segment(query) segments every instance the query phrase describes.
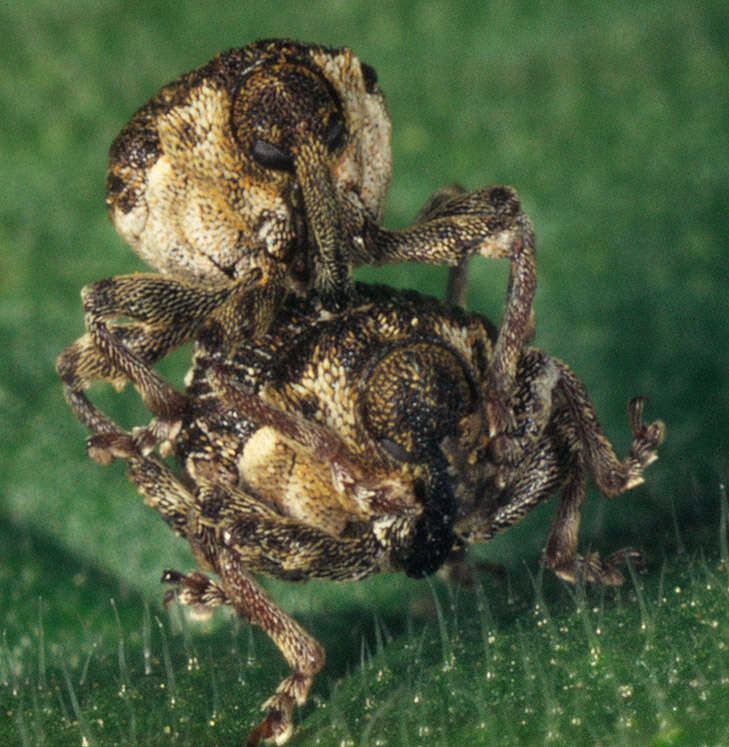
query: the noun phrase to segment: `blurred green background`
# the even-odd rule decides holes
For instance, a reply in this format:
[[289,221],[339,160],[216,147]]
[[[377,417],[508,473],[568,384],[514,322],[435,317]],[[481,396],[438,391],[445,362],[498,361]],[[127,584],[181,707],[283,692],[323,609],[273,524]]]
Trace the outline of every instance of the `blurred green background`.
[[[480,577],[475,590],[387,577],[356,586],[271,584],[277,599],[328,647],[329,663],[315,684],[311,703],[296,716],[302,744],[553,743],[717,743],[729,740],[729,607],[724,484],[729,450],[729,261],[729,7],[724,0],[632,2],[323,2],[297,3],[53,2],[0,5],[3,38],[0,65],[0,743],[224,743],[241,740],[286,666],[264,637],[219,615],[202,627],[161,606],[160,570],[192,567],[189,551],[137,497],[119,464],[103,469],[85,458],[84,433],[65,405],[53,366],[56,354],[83,331],[79,288],[102,277],[144,269],[108,223],[103,205],[107,147],[131,114],[166,82],[224,50],[262,37],[281,36],[351,48],[377,70],[393,121],[394,172],[385,223],[393,228],[407,224],[437,186],[456,181],[469,188],[505,182],[518,189],[538,239],[537,345],[568,362],[586,384],[608,435],[622,456],[630,443],[625,403],[637,393],[650,397],[647,416],[665,419],[669,436],[644,486],[612,502],[590,492],[581,543],[605,551],[633,543],[649,553],[649,575],[617,592],[570,590],[539,572],[538,557],[554,507],[548,505],[484,550],[484,557],[504,565],[507,578]],[[477,260],[472,268],[468,306],[497,318],[504,295],[507,267]],[[444,269],[402,266],[361,272],[361,278],[443,294]],[[147,421],[132,391],[120,395],[98,385],[93,399],[129,426]],[[160,369],[179,385],[189,351],[181,351]]]

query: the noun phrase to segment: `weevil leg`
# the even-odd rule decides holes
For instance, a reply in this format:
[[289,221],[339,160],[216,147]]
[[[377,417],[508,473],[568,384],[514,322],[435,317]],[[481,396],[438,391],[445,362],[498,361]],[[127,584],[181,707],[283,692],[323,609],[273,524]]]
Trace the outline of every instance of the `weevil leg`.
[[[302,578],[319,575],[344,580],[354,580],[380,570],[381,548],[373,533],[368,531],[340,540],[281,516],[238,489],[227,490],[215,485],[202,485],[193,495],[176,475],[156,456],[135,455],[128,458],[128,475],[145,498],[145,503],[159,511],[174,530],[188,539],[198,562],[219,574],[218,584],[199,571],[184,574],[170,570],[164,572],[162,581],[177,588],[179,602],[207,611],[224,604],[233,607],[238,616],[265,631],[280,650],[292,671],[278,686],[275,692],[263,705],[266,716],[249,737],[247,744],[257,745],[264,739],[283,744],[291,735],[293,708],[305,703],[314,675],[324,666],[325,650],[297,622],[283,612],[252,577],[246,562],[250,558],[251,566],[281,577]],[[169,603],[173,597],[167,593],[164,602]]]
[[[205,325],[217,325],[225,336],[232,330],[235,335],[257,334],[272,318],[274,302],[270,288],[265,285],[256,285],[260,278],[260,271],[249,272],[241,281],[228,287],[208,289],[152,274],[141,274],[115,277],[86,286],[82,292],[88,332],[59,354],[55,367],[64,384],[65,396],[78,419],[96,434],[116,432],[117,426],[88,400],[83,390],[96,379],[106,379],[121,389],[129,379],[134,382],[150,411],[163,421],[174,422],[180,415],[185,399],[150,367],[178,346],[195,338]],[[132,319],[131,323],[117,323],[112,320],[122,316]]]
[[[204,319],[231,296],[231,288],[203,291],[182,282],[151,274],[137,274],[111,278],[88,285],[81,291],[88,332],[59,354],[56,364],[57,371],[71,393],[79,393],[96,379],[105,379],[120,388],[142,368],[148,367],[194,336]],[[86,424],[98,422],[92,413],[95,408],[77,397],[71,404],[81,421]],[[123,324],[112,321],[121,316],[130,318],[130,323]],[[132,356],[133,365],[127,363],[127,354]],[[113,358],[103,349],[113,351]]]
[[179,535],[188,538],[188,526],[190,514],[196,505],[194,495],[166,463],[154,455],[146,456],[139,454],[127,459],[127,477],[132,481],[143,498],[145,504],[158,512],[169,526]]
[[483,507],[456,524],[456,533],[465,543],[483,542],[514,524],[562,485],[556,516],[553,521],[543,555],[543,563],[564,579],[574,583],[577,579],[609,585],[620,585],[624,579],[616,565],[630,560],[639,570],[643,564],[642,554],[634,548],[626,547],[603,559],[596,553],[583,556],[577,553],[580,517],[588,475],[592,473],[599,489],[608,496],[615,496],[641,483],[643,470],[656,459],[656,449],[663,439],[665,430],[661,422],[645,425],[642,420],[643,399],[632,400],[629,407],[630,423],[634,438],[628,458],[620,462],[604,434],[583,386],[566,365],[535,350],[529,350],[521,357],[518,380],[530,389],[529,395],[521,398],[531,405],[528,420],[539,431],[540,418],[549,417],[548,423],[530,451],[528,441],[515,437],[512,445],[522,456],[522,462],[515,465],[504,494],[498,494],[499,508],[494,509],[486,499]]
[[447,284],[446,289],[446,303],[465,308],[468,284],[468,272],[470,260],[468,258],[463,260],[455,266],[449,267]]
[[624,579],[616,564],[630,561],[640,570],[644,564],[641,552],[631,547],[624,548],[603,559],[595,552],[583,557],[577,553],[579,522],[588,473],[591,472],[600,491],[612,498],[643,482],[642,474],[646,467],[657,459],[656,449],[665,436],[665,426],[659,421],[647,425],[642,422],[644,399],[633,399],[629,406],[629,422],[634,437],[629,455],[622,461],[617,458],[611,445],[604,433],[583,385],[565,364],[555,360],[561,371],[557,387],[569,419],[562,422],[562,440],[574,456],[567,472],[569,476],[561,494],[557,511],[544,552],[544,563],[564,579],[574,583],[577,578],[607,585],[621,585]]
[[[457,306],[465,307],[468,281],[468,268],[470,261],[470,257],[466,257],[455,265],[449,266],[446,290],[446,303]],[[416,219],[416,223],[425,223],[432,219],[437,218],[439,209],[449,201],[467,192],[463,187],[457,184],[451,184],[443,187],[438,190],[429,198]]]
[[542,562],[564,580],[575,584],[578,580],[612,586],[621,586],[625,579],[616,565],[630,561],[638,570],[642,570],[644,562],[642,553],[636,549],[627,547],[613,553],[605,559],[595,552],[584,556],[577,553],[581,508],[584,501],[587,475],[582,459],[582,455],[578,454],[570,470],[570,476],[561,493],[558,507],[543,554]]
[[646,425],[642,419],[645,399],[635,398],[629,404],[629,421],[633,437],[630,452],[624,460],[619,460],[603,431],[593,407],[587,396],[584,386],[564,363],[554,360],[560,368],[558,388],[571,414],[579,440],[585,453],[586,463],[592,472],[598,488],[607,496],[616,496],[642,483],[644,470],[657,459],[657,448],[665,438],[665,426],[660,420]]
[[[293,727],[292,716],[295,705],[304,705],[315,674],[324,666],[325,653],[321,645],[294,620],[283,612],[270,597],[241,566],[235,554],[223,549],[218,555],[220,583],[216,583],[198,570],[185,575],[168,569],[163,575],[162,582],[176,586],[178,602],[206,610],[223,605],[230,605],[239,617],[265,631],[277,646],[292,669],[292,673],[279,683],[274,694],[261,707],[267,712],[264,720],[256,727],[247,740],[247,745],[257,745],[265,739],[281,745],[290,737]],[[165,602],[172,601],[169,593]]]
[[554,447],[554,441],[550,435],[554,429],[550,427],[544,434],[541,448],[534,449],[519,467],[518,473],[505,493],[499,496],[500,507],[495,510],[486,498],[482,507],[457,523],[455,529],[456,535],[468,544],[483,543],[516,524],[525,516],[539,505],[551,497],[564,479],[565,465],[560,457],[560,451]]

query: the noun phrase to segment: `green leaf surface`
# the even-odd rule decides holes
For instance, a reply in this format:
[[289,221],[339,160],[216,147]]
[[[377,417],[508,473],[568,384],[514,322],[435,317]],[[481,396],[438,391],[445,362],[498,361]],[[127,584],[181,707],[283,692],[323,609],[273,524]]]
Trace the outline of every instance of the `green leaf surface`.
[[[608,552],[625,545],[641,545],[650,557],[647,577],[630,578],[621,590],[571,589],[539,570],[538,559],[554,508],[547,505],[474,556],[504,566],[501,578],[477,570],[474,588],[388,576],[355,585],[269,583],[273,595],[327,648],[327,664],[297,720],[296,744],[720,744],[729,742],[729,582],[725,492],[729,443],[729,262],[729,11],[724,1],[619,3],[437,2],[301,3],[103,2],[2,4],[5,37],[0,54],[0,522],[0,744],[239,744],[259,717],[259,707],[287,669],[268,638],[221,612],[201,623],[162,606],[161,571],[194,566],[190,551],[140,500],[118,464],[104,469],[86,459],[83,430],[64,403],[53,360],[84,328],[79,288],[103,277],[144,269],[106,219],[103,198],[107,148],[123,124],[161,85],[227,48],[275,35],[350,47],[377,70],[393,121],[394,172],[386,225],[405,226],[437,187],[456,181],[468,188],[507,182],[519,191],[538,237],[537,345],[566,361],[586,384],[607,433],[621,455],[630,444],[626,402],[638,393],[650,397],[647,415],[665,420],[669,435],[643,486],[612,501],[590,491],[583,520],[582,546]],[[508,271],[500,263],[475,261],[468,305],[498,319]],[[444,269],[410,266],[361,270],[360,278],[443,294]],[[118,393],[100,384],[91,395],[107,411],[130,427],[147,419],[133,391]],[[190,350],[182,350],[159,368],[179,386]]]

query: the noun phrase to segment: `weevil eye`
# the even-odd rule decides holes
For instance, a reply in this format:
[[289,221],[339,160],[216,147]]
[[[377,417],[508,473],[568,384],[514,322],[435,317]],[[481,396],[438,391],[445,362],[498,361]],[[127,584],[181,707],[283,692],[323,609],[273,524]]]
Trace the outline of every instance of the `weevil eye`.
[[261,139],[257,139],[254,143],[251,152],[253,158],[261,167],[272,170],[294,172],[294,164],[292,156],[271,143]]
[[344,141],[346,132],[345,125],[343,119],[339,116],[334,115],[331,119],[329,125],[329,129],[326,138],[326,144],[329,151],[332,152],[337,151]]
[[406,448],[392,440],[387,438],[383,438],[378,442],[381,448],[387,452],[392,457],[398,461],[407,463],[411,463],[416,461],[413,455]]

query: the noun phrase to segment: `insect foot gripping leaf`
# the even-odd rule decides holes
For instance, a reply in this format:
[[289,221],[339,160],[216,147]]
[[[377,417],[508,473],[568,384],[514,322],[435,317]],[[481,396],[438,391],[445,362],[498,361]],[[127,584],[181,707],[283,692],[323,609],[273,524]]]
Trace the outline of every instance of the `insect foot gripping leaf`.
[[514,391],[501,405],[515,426],[505,434],[512,457],[508,463],[493,461],[489,404],[498,336],[495,329],[481,316],[411,293],[355,284],[350,306],[336,313],[323,313],[318,299],[289,296],[266,333],[222,348],[212,336],[198,345],[184,400],[180,427],[169,443],[179,463],[179,474],[154,454],[141,454],[130,434],[116,433],[131,478],[145,499],[191,546],[202,571],[164,572],[163,581],[176,589],[178,602],[203,607],[229,606],[243,619],[264,629],[276,644],[292,670],[262,707],[266,715],[247,740],[251,746],[269,740],[281,745],[291,735],[293,707],[305,703],[314,676],[324,664],[324,650],[261,589],[253,578],[257,573],[295,582],[313,578],[353,582],[379,572],[398,570],[417,577],[432,573],[469,544],[488,541],[560,490],[557,511],[547,541],[543,561],[564,579],[621,584],[618,561],[641,559],[638,552],[628,547],[601,559],[598,554],[578,555],[578,524],[586,483],[591,475],[602,492],[615,496],[639,483],[665,433],[662,423],[642,423],[643,400],[630,403],[631,451],[624,461],[617,460],[581,384],[565,364],[535,348],[522,348],[517,359]]
[[83,390],[98,377],[120,388],[131,380],[158,421],[154,428],[139,431],[138,440],[149,449],[178,425],[183,401],[150,367],[180,344],[215,334],[230,343],[264,333],[288,292],[315,289],[328,311],[342,309],[349,299],[353,266],[417,260],[460,267],[471,254],[508,259],[512,266],[510,289],[492,371],[491,435],[505,431],[509,423],[502,403],[513,389],[517,356],[531,326],[531,306],[535,283],[533,232],[514,191],[507,187],[492,187],[468,193],[450,189],[438,191],[414,225],[400,231],[388,231],[379,225],[391,173],[390,122],[374,71],[345,48],[335,49],[283,40],[264,40],[221,54],[206,65],[168,84],[133,116],[111,146],[107,179],[107,203],[111,219],[125,240],[159,275],[145,274],[114,277],[86,286],[82,293],[87,333],[60,354],[56,367],[64,382],[66,397],[78,418],[98,436],[92,452],[101,463],[125,454],[114,424],[89,401]]

